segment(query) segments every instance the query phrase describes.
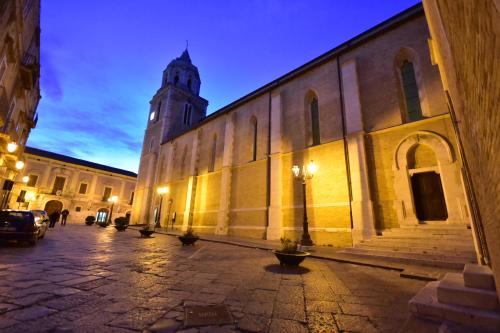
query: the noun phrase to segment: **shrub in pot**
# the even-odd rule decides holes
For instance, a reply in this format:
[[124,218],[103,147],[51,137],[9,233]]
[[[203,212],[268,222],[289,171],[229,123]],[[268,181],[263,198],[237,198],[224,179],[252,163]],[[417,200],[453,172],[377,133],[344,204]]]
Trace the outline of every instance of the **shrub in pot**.
[[154,229],[151,229],[150,225],[148,224],[146,224],[143,228],[139,230],[141,237],[149,237],[154,233]]
[[119,231],[125,231],[128,226],[128,219],[125,217],[119,217],[114,220],[115,225],[113,226]]
[[89,226],[93,225],[95,221],[95,217],[93,216],[87,216],[85,220],[85,224]]
[[283,265],[292,266],[298,266],[306,257],[310,255],[310,253],[298,250],[298,243],[289,239],[285,238],[281,238],[281,249],[273,251],[275,255],[278,259],[280,261],[280,265],[285,266]]
[[183,235],[179,236],[178,237],[180,241],[181,241],[183,245],[193,245],[199,238],[194,232],[194,231],[190,226],[184,233]]

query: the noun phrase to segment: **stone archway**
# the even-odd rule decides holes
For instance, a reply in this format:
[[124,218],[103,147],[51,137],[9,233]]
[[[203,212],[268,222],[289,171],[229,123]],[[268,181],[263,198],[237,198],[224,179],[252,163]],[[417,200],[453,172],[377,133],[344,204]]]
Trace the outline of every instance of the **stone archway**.
[[417,216],[414,188],[416,182],[411,177],[418,175],[436,173],[441,182],[447,213],[447,218],[443,219],[445,223],[456,224],[470,224],[470,219],[460,172],[460,164],[456,159],[452,146],[439,134],[428,131],[416,131],[402,139],[396,147],[393,160],[394,180],[394,188],[396,196],[395,205],[400,226],[418,225],[423,222]]
[[58,211],[61,212],[63,208],[63,204],[61,201],[55,200],[49,200],[45,205],[44,209],[47,213],[50,216],[54,211]]

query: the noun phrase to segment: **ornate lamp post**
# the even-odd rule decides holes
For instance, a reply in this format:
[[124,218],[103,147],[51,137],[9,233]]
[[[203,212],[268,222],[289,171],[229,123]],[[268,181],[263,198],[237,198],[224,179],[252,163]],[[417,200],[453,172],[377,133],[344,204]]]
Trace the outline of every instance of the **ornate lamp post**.
[[[158,215],[158,220],[156,221],[155,228],[157,227],[161,227],[161,217],[162,203],[164,194],[168,193],[169,191],[169,190],[168,186],[161,186],[157,188],[157,193],[160,197],[160,203]],[[168,225],[167,226],[168,228]]]
[[295,178],[296,179],[301,182],[302,186],[303,194],[303,231],[301,240],[299,245],[306,246],[312,246],[314,245],[309,234],[308,227],[308,222],[306,201],[306,180],[313,178],[314,175],[317,169],[317,167],[313,161],[311,160],[307,167],[305,166],[300,167],[295,164],[292,168],[292,172]]
[[118,203],[118,196],[115,195],[108,198],[108,202],[111,202],[111,206],[110,213],[108,219],[108,224],[109,226],[112,222],[112,217],[114,205],[117,201]]

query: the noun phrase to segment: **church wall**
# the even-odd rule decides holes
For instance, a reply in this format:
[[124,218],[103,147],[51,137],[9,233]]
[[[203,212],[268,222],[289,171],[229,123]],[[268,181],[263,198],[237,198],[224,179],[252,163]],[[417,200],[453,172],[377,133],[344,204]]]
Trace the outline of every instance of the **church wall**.
[[[410,123],[400,126],[370,133],[368,137],[366,148],[367,153],[370,184],[374,208],[375,220],[375,225],[378,230],[400,227],[395,207],[396,194],[394,187],[394,172],[393,168],[395,151],[399,142],[406,136],[416,131],[422,130],[434,132],[442,136],[450,143],[453,150],[455,158],[459,159],[454,132],[449,115],[445,115],[416,122]],[[461,178],[458,167],[454,173],[458,182]]]
[[432,65],[428,45],[429,32],[423,16],[419,16],[404,23],[399,27],[388,31],[354,48],[341,56],[340,62],[344,63],[350,59],[356,59],[364,127],[367,132],[389,127],[400,125],[404,122],[405,105],[400,78],[399,67],[405,58],[414,64],[422,110],[424,116],[433,116],[447,113],[448,111],[437,67]]
[[193,215],[193,226],[196,230],[196,227],[201,228],[200,232],[213,232],[212,228],[214,228],[217,222],[217,215],[219,207],[220,191],[220,181],[221,173],[219,169],[216,172],[206,173],[197,177],[195,204]]
[[306,187],[307,191],[308,218],[311,236],[317,245],[331,245],[339,247],[351,246],[351,228],[349,206],[349,198],[343,140],[337,140],[332,142],[298,151],[282,154],[283,167],[282,172],[282,188],[283,224],[285,236],[294,239],[300,239],[303,219],[302,188],[301,182],[294,179],[291,170],[292,166],[306,164],[313,159],[319,168],[312,179],[307,181]]
[[282,149],[283,152],[288,152],[303,148],[312,145],[309,98],[314,94],[318,99],[320,123],[320,134],[321,144],[342,138],[342,122],[336,61],[329,61],[286,83],[278,88],[282,96],[282,138],[283,136]]

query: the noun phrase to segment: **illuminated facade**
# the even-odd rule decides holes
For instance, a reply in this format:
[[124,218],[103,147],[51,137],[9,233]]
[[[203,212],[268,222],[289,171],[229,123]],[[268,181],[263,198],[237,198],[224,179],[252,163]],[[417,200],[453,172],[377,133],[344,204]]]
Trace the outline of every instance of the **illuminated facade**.
[[15,177],[21,167],[22,154],[31,129],[35,127],[37,120],[36,110],[40,97],[39,79],[40,65],[40,0],[1,0],[0,5],[0,182],[3,186],[2,203],[4,205],[10,181]]
[[17,175],[9,202],[9,207],[15,209],[43,209],[50,213],[55,210],[61,211],[66,209],[70,212],[68,223],[82,224],[87,216],[95,216],[98,220],[107,221],[111,212],[111,203],[108,199],[116,195],[119,200],[113,205],[112,220],[120,216],[130,215],[133,200],[136,181],[136,174],[132,172],[33,148],[27,147],[24,154],[26,163],[24,170]]
[[[299,239],[302,231],[302,191],[300,182],[294,180],[292,166],[306,164],[313,159],[317,166],[316,176],[307,181],[307,207],[310,233],[314,243],[321,245],[350,246],[383,230],[418,225],[423,222],[465,226],[471,223],[461,172],[462,163],[457,150],[456,140],[438,70],[432,62],[427,42],[429,34],[422,7],[415,6],[206,117],[207,101],[199,96],[200,77],[187,51],[170,63],[164,72],[161,87],[152,98],[144,140],[131,223],[158,223],[170,226],[175,212],[174,228],[186,230],[191,225],[197,232],[270,239],[278,239],[283,236]],[[160,186],[170,187],[163,201],[162,217],[158,215],[160,200],[155,190]]]

